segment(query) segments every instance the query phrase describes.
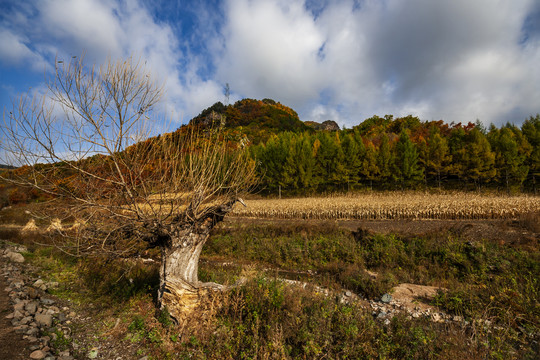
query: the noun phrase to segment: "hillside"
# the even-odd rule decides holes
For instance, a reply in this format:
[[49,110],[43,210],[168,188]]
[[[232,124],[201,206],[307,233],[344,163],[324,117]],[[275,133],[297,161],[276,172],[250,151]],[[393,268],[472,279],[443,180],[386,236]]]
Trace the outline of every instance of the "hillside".
[[297,113],[293,109],[271,99],[256,100],[252,99],[242,99],[231,105],[225,105],[219,102],[204,110],[190,121],[190,125],[201,125],[206,126],[223,122],[226,129],[233,129],[247,135],[250,141],[255,144],[266,141],[271,135],[286,131],[295,132],[313,131],[313,129],[300,120]]

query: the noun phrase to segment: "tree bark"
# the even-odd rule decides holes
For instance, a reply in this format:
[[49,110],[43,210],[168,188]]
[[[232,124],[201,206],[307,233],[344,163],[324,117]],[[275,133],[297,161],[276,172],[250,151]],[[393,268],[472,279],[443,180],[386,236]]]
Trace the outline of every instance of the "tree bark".
[[208,209],[207,215],[201,220],[191,224],[181,223],[181,227],[175,231],[171,231],[166,242],[160,244],[161,250],[160,284],[158,292],[158,303],[161,309],[167,308],[170,315],[177,321],[194,310],[199,303],[201,296],[209,290],[222,290],[225,286],[214,283],[203,283],[198,280],[198,267],[199,259],[202,249],[208,238],[211,230],[218,222],[222,221],[224,217],[232,208],[234,202]]
[[161,251],[160,286],[158,292],[158,301],[161,308],[167,308],[172,317],[178,319],[181,314],[188,313],[194,309],[199,301],[201,284],[198,280],[198,264],[199,258],[202,248],[208,237],[208,232],[195,232],[191,229],[182,231],[178,236],[171,237],[169,246],[162,246]]

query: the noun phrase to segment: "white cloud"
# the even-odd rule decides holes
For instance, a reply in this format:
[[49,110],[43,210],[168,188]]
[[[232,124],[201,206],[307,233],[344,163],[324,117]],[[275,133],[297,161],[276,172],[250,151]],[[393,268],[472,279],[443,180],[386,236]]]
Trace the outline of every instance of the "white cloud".
[[[88,64],[103,64],[109,59],[124,58],[131,55],[145,63],[157,81],[165,84],[166,96],[160,106],[166,117],[171,117],[174,123],[185,122],[208,106],[222,98],[220,84],[210,79],[202,79],[199,75],[199,64],[198,59],[182,52],[178,43],[183,41],[168,23],[156,21],[145,6],[138,1],[124,0],[113,1],[95,0],[45,0],[34,3],[35,8],[24,7],[13,10],[11,27],[17,29],[16,33],[1,29],[2,40],[0,47],[0,60],[11,65],[24,58],[34,69],[42,71],[47,58],[51,70],[54,57],[64,60],[83,53]],[[25,45],[26,42],[34,45],[32,50]],[[186,63],[187,67],[179,66]]]
[[230,83],[232,89],[248,96],[260,98],[269,97],[280,98],[283,102],[301,103],[318,96],[318,90],[323,85],[321,77],[316,74],[321,71],[318,53],[324,42],[324,37],[316,26],[312,17],[305,11],[302,1],[256,1],[238,0],[229,2],[226,11],[227,22],[223,34],[225,38],[224,48],[218,63],[218,77]]
[[[87,61],[101,63],[108,57],[123,57],[132,54],[144,61],[158,80],[166,82],[166,98],[162,106],[163,112],[178,122],[185,122],[216,101],[224,101],[223,84],[230,83],[233,100],[241,97],[272,98],[294,108],[304,120],[335,120],[350,126],[375,114],[416,115],[425,120],[438,119],[467,122],[478,118],[487,123],[520,122],[529,115],[540,112],[540,32],[535,24],[540,22],[540,8],[536,0],[453,0],[443,1],[421,0],[347,0],[325,1],[285,0],[229,0],[216,6],[164,2],[128,0],[43,0],[29,4],[19,1],[0,24],[0,62],[9,66],[20,64],[39,71],[57,55],[65,59],[86,51]],[[194,18],[177,20],[195,22],[188,31],[163,14],[158,18],[152,10],[161,8],[173,13],[186,6],[191,7]]]
[[[358,5],[348,0],[327,2],[326,6],[316,5],[316,17],[303,1],[262,1],[230,0],[227,7],[227,22],[224,32],[224,48],[218,63],[218,77],[230,81],[232,88],[249,97],[271,97],[295,108],[304,120],[333,116],[338,120],[351,125],[374,114],[416,115],[424,119],[443,119],[449,121],[474,121],[477,117],[486,122],[521,121],[529,114],[540,111],[537,101],[533,100],[540,92],[540,78],[538,72],[538,43],[521,44],[523,25],[534,4],[532,0],[501,1],[481,0],[472,2],[467,0],[443,1],[411,0],[363,1]],[[338,109],[331,113],[325,109]]]
[[23,37],[14,33],[7,29],[0,28],[0,37],[2,40],[0,43],[0,61],[7,65],[13,66],[24,65],[30,65],[34,71],[42,71],[47,68],[47,63],[40,55],[32,51],[25,42],[27,42]]

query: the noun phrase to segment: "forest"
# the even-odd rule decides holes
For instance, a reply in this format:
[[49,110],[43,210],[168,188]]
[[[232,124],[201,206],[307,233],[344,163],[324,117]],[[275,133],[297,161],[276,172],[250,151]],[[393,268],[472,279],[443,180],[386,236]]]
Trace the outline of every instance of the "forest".
[[251,154],[258,162],[258,169],[261,179],[260,188],[263,193],[277,194],[280,190],[286,194],[308,194],[362,189],[397,190],[434,188],[470,190],[492,189],[510,193],[526,191],[536,193],[540,174],[540,115],[532,116],[525,120],[521,127],[508,123],[499,128],[493,125],[486,129],[480,121],[466,124],[449,124],[443,121],[421,121],[418,117],[410,116],[395,118],[390,114],[383,117],[374,116],[351,128],[333,131],[276,132],[265,141],[251,147]]

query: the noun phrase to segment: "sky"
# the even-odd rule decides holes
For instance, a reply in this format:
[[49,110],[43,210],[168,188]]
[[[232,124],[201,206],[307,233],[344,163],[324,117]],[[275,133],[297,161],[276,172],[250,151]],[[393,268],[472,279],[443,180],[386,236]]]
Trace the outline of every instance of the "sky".
[[144,61],[157,81],[164,84],[166,94],[158,110],[176,125],[183,124],[217,101],[226,102],[225,87],[229,83],[231,103],[243,98],[271,98],[295,109],[303,121],[335,120],[340,126],[351,127],[374,115],[417,116],[422,120],[442,120],[455,123],[479,120],[486,124],[521,123],[530,116],[540,113],[540,0],[222,0],[179,1],[165,0],[0,0],[0,106],[2,111],[8,111],[19,94],[44,91],[47,78],[53,75],[55,58],[62,60],[85,54],[86,63],[103,64],[109,59],[119,59],[133,56]]

